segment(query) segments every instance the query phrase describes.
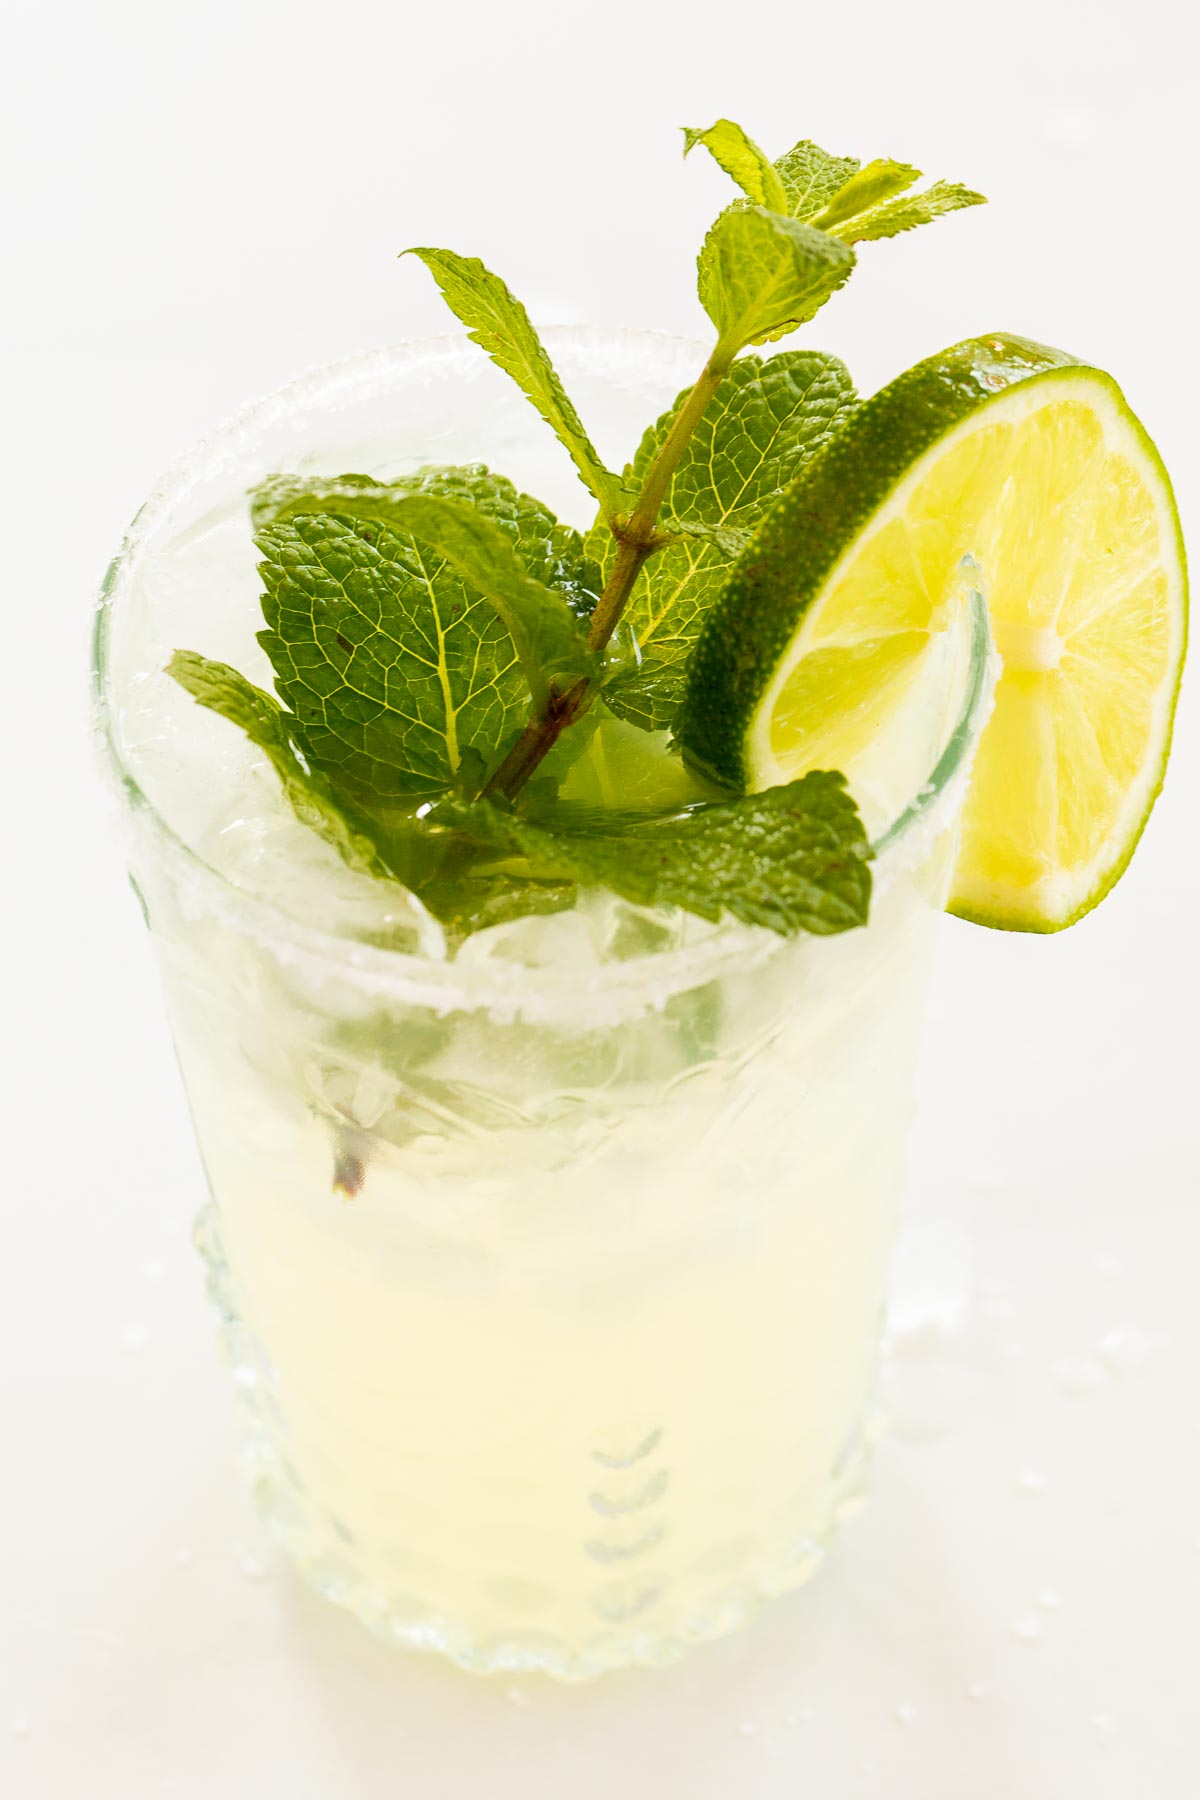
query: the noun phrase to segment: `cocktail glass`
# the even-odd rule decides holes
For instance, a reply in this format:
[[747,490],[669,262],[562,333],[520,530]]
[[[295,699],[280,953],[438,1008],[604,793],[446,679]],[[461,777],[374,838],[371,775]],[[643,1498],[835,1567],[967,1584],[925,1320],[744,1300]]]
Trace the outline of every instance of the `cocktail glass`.
[[[871,1401],[929,955],[953,860],[957,813],[991,689],[986,611],[977,595],[961,608],[903,738],[887,749],[894,814],[873,819],[875,891],[866,929],[792,940],[588,893],[573,912],[491,928],[449,955],[440,929],[410,899],[349,892],[289,815],[248,745],[161,674],[176,645],[205,650],[263,679],[246,489],[272,470],[397,474],[431,462],[485,461],[584,525],[589,507],[556,445],[507,380],[467,341],[447,338],[378,353],[315,373],[249,410],[178,464],[143,507],[108,575],[97,620],[96,681],[104,756],[123,797],[132,877],[145,909],[212,1198],[195,1231],[247,1421],[245,1460],[264,1519],[312,1584],[393,1642],[443,1651],[463,1666],[584,1676],[632,1662],[659,1663],[731,1628],[811,1574],[840,1521],[860,1503],[871,1431]],[[703,351],[651,333],[550,332],[550,349],[598,444],[617,464],[703,361]]]

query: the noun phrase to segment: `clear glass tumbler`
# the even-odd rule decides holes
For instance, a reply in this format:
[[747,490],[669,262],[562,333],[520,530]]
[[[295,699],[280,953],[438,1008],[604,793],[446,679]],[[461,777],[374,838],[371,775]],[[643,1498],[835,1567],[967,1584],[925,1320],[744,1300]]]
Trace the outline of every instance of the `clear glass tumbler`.
[[[394,1642],[440,1650],[471,1670],[536,1668],[576,1678],[631,1662],[658,1663],[741,1623],[762,1601],[804,1581],[862,1489],[869,1412],[931,935],[945,898],[959,802],[987,701],[989,652],[985,609],[975,601],[958,674],[943,695],[909,805],[878,834],[871,924],[839,938],[786,940],[733,923],[717,927],[587,894],[574,913],[484,932],[453,957],[415,914],[387,936],[322,909],[320,890],[224,852],[253,821],[225,785],[236,733],[187,699],[160,671],[179,642],[251,667],[256,587],[244,490],[272,469],[396,472],[431,462],[483,460],[585,524],[588,506],[537,418],[474,346],[453,338],[373,354],[310,376],[252,409],[185,458],[147,502],[109,573],[98,614],[96,671],[103,749],[124,800],[132,875],[147,915],[212,1198],[196,1230],[247,1418],[246,1462],[264,1518],[311,1582]],[[558,332],[551,351],[602,451],[620,464],[647,423],[700,368],[703,351],[649,334]]]

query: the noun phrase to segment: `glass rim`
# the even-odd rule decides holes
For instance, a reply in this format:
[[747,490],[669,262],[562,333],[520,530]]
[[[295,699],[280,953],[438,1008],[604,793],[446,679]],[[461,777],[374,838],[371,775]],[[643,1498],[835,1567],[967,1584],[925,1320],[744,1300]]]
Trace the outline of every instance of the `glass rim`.
[[[329,401],[343,388],[351,396],[373,377],[388,378],[438,359],[488,360],[464,332],[405,340],[316,366],[241,407],[168,464],[133,517],[101,581],[93,612],[90,668],[94,736],[104,773],[135,832],[151,839],[158,859],[186,880],[204,908],[286,957],[319,964],[376,992],[429,992],[443,1005],[455,1005],[454,989],[464,990],[458,1003],[478,1004],[485,996],[492,1003],[567,982],[577,994],[580,972],[546,965],[471,966],[370,943],[349,933],[310,925],[273,900],[239,885],[209,861],[178,832],[141,787],[120,746],[109,656],[112,619],[152,532],[188,492],[229,463],[231,456],[305,402]],[[987,608],[981,590],[969,589],[970,630],[964,703],[939,756],[916,794],[872,843],[874,867],[895,862],[897,851],[952,804],[990,710],[993,651]],[[634,992],[644,984],[646,969],[678,976],[667,984],[672,992],[708,976],[710,963],[757,961],[785,942],[774,933],[728,918],[697,944],[589,967],[587,983]],[[600,349],[621,342],[708,354],[701,341],[651,329],[562,326],[540,329],[549,348]],[[962,567],[978,571],[972,558],[964,556]]]

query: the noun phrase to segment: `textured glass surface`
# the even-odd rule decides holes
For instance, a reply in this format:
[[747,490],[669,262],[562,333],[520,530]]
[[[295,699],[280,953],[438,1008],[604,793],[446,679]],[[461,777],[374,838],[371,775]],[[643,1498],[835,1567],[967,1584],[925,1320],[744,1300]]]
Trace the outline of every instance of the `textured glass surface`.
[[[979,711],[932,722],[929,783],[886,841],[870,927],[838,938],[783,940],[590,895],[570,914],[493,929],[449,959],[418,915],[363,919],[372,899],[333,889],[336,872],[314,865],[283,886],[269,846],[295,847],[233,747],[155,674],[186,617],[212,626],[200,649],[243,661],[253,640],[252,589],[228,580],[219,522],[254,477],[278,466],[387,471],[434,460],[484,459],[577,517],[587,515],[533,417],[469,346],[442,343],[387,353],[309,379],[199,450],[153,499],[111,575],[97,640],[109,754],[128,801],[133,875],[145,905],[213,1201],[196,1228],[247,1422],[246,1463],[265,1519],[315,1586],[395,1642],[443,1650],[464,1666],[587,1675],[632,1661],[658,1662],[742,1622],[763,1599],[803,1582],[862,1487],[872,1385],[930,937],[944,898],[959,793]],[[688,350],[651,336],[560,334],[554,354],[603,451],[619,464],[644,424],[694,371]],[[251,826],[255,857],[233,851]]]

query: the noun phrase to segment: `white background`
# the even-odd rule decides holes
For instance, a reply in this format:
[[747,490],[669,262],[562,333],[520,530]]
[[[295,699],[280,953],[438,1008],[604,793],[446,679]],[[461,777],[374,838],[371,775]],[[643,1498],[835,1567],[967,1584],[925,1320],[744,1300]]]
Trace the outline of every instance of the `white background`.
[[1195,539],[1200,462],[1195,342],[1197,38],[1192,0],[918,0],[836,7],[498,0],[492,5],[240,0],[88,6],[18,4],[6,27],[4,263],[3,677],[5,1097],[0,1510],[0,1789],[8,1800],[373,1800],[410,1795],[534,1800],[716,1796],[969,1800],[1192,1800],[1200,1783],[1200,1344],[1196,1041],[1199,735],[1185,703],[1169,784],[1129,877],[1100,913],[1060,940],[1007,939],[947,921],[912,1162],[912,1199],[943,1317],[914,1335],[893,1376],[898,1433],[882,1455],[873,1507],[845,1536],[818,1582],[744,1633],[666,1674],[617,1676],[587,1690],[480,1681],[379,1647],[297,1585],[265,1546],[231,1468],[231,1412],[187,1235],[201,1187],[145,943],[87,755],[83,667],[88,599],[125,522],[165,461],[243,400],[313,363],[445,325],[428,276],[397,250],[430,241],[483,255],[542,319],[699,328],[691,259],[726,186],[701,158],[682,164],[677,126],[731,113],[776,153],[801,134],[861,155],[892,154],[985,189],[994,204],[862,255],[862,269],[809,336],[846,356],[865,389],[957,337],[1004,327],[1062,345],[1113,369],[1164,451]]

